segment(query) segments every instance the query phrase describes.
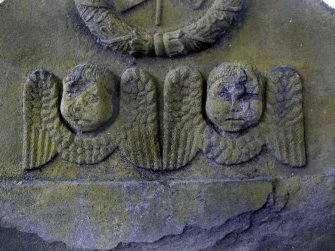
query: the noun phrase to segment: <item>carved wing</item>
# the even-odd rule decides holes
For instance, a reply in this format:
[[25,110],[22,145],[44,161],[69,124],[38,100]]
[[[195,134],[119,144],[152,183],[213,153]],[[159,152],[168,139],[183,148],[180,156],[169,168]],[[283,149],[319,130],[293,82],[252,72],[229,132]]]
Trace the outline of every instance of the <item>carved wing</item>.
[[121,151],[126,158],[135,165],[143,168],[155,170],[161,169],[161,160],[159,140],[158,135],[159,133],[158,124],[157,95],[154,82],[151,76],[143,70],[136,68],[132,68],[125,71],[121,78],[120,99],[120,115],[121,119],[120,136],[121,138],[119,147]]
[[213,129],[209,127],[205,129],[204,137],[204,141],[203,150],[207,157],[212,160],[219,164],[230,165],[235,165],[240,164],[246,162],[250,160],[256,156],[262,151],[262,147],[264,143],[260,134],[259,127],[252,128],[244,133],[243,135],[227,135],[229,134],[221,135],[219,134]]
[[24,100],[23,104],[24,128],[24,135],[23,164],[25,169],[31,169],[39,167],[50,161],[57,153],[58,148],[61,148],[71,138],[62,136],[61,134],[64,129],[60,118],[59,109],[60,84],[56,77],[50,72],[43,70],[36,70],[29,74],[24,86]]
[[200,149],[201,145],[201,133],[206,125],[203,119],[202,112],[202,102],[203,80],[201,75],[198,71],[185,66],[181,66],[173,70],[168,73],[165,80],[164,99],[163,152],[163,168],[169,170],[177,169],[182,167],[189,163]]
[[302,101],[303,103],[302,88],[302,79],[296,70],[288,67],[279,67],[272,70],[268,78],[267,105],[266,118],[268,129],[267,143],[270,153],[276,157],[280,161],[294,167],[300,167],[306,165],[306,159],[304,135],[303,110]]
[[97,136],[95,135],[75,135],[73,141],[62,148],[59,152],[60,155],[64,160],[81,165],[91,165],[96,164],[104,160],[112,154],[117,147],[117,140],[114,133],[107,131]]

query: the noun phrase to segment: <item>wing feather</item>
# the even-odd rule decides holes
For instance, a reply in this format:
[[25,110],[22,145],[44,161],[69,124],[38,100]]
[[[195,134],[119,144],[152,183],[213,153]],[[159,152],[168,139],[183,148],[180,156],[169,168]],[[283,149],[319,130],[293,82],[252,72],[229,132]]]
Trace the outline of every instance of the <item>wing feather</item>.
[[166,77],[164,87],[164,116],[163,139],[163,165],[164,169],[171,170],[177,169],[186,165],[195,157],[201,146],[201,133],[206,125],[203,119],[202,112],[202,102],[203,80],[200,72],[189,67],[181,66],[169,72]]
[[117,141],[114,134],[108,131],[97,136],[93,136],[82,134],[83,135],[78,134],[74,136],[73,141],[69,144],[68,144],[59,151],[60,156],[67,161],[81,165],[91,165],[96,164],[104,160],[112,154],[117,147]]
[[260,128],[256,127],[250,129],[242,135],[231,135],[226,133],[223,135],[220,134],[213,129],[209,127],[205,130],[204,137],[204,143],[203,150],[207,157],[212,160],[219,164],[230,165],[235,165],[240,164],[246,162],[250,160],[262,152],[263,141],[258,129]]
[[[59,82],[53,74],[44,70],[35,70],[29,74],[25,83],[24,88],[23,117],[24,115],[24,137],[23,160],[23,167],[26,169],[33,169],[44,165],[57,155],[57,142],[54,141],[52,137],[52,131],[48,130],[51,124],[57,124],[57,120],[59,120],[59,116],[58,109],[60,89]],[[47,113],[53,114],[53,116],[46,117]]]
[[271,71],[268,78],[268,83],[266,120],[268,125],[268,131],[267,144],[271,154],[280,161],[294,167],[300,167],[306,165],[305,138],[304,134],[303,107],[302,80],[297,70],[287,67],[278,67]]
[[136,166],[153,170],[161,170],[161,157],[159,139],[158,115],[157,100],[157,94],[153,78],[146,72],[138,68],[130,68],[124,72],[121,78],[120,116],[121,118],[120,138],[120,143],[119,147],[123,155]]

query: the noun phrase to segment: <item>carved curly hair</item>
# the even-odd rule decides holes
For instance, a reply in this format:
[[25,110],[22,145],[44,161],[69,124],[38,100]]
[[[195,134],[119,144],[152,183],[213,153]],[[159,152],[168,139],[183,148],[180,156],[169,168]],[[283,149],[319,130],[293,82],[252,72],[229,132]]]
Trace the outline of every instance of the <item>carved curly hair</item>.
[[94,84],[99,81],[110,95],[116,96],[117,91],[117,81],[113,73],[105,66],[92,63],[87,63],[85,64],[81,64],[70,70],[64,79],[64,86],[67,86],[67,91],[74,93],[81,93]]

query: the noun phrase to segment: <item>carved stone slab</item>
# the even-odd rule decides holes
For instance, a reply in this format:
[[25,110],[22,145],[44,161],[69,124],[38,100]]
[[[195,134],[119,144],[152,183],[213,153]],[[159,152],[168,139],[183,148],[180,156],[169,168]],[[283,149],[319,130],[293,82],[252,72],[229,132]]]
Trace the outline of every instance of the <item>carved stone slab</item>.
[[310,0],[82,0],[0,0],[0,250],[114,250],[118,251],[149,250],[187,251],[256,250],[333,250],[334,243],[335,201],[335,153],[335,87],[334,83],[335,23],[333,12],[318,1]]

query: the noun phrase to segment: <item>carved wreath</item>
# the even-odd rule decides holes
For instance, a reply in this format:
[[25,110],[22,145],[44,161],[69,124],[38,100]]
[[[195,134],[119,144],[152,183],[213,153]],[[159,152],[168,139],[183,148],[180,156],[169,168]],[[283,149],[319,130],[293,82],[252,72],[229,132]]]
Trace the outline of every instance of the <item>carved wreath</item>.
[[109,4],[104,0],[75,0],[76,5],[80,15],[89,29],[98,39],[99,43],[107,47],[124,53],[146,55],[166,56],[171,57],[179,55],[186,55],[191,52],[200,50],[208,47],[216,42],[216,40],[223,36],[230,27],[237,16],[242,11],[245,0],[215,0],[213,4],[201,18],[192,24],[182,27],[176,30],[163,33],[150,34],[145,32],[141,32],[122,21],[113,13]]

